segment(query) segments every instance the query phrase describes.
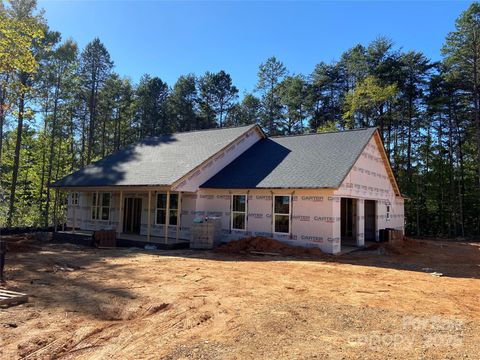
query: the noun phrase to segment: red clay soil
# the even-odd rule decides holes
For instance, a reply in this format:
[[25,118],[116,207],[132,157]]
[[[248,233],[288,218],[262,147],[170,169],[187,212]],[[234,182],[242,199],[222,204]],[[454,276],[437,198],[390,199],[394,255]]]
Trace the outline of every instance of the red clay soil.
[[[31,250],[7,252],[6,277],[7,289],[29,294],[29,303],[0,309],[0,359],[164,359],[221,360],[258,359],[373,359],[479,359],[480,350],[480,243],[429,241],[415,242],[412,255],[397,255],[381,251],[359,251],[323,259],[295,257],[254,257],[208,251],[116,249],[104,250],[73,245],[42,242],[30,243],[24,240]],[[244,240],[239,244],[261,242],[263,247],[251,247],[279,252],[270,240]],[[431,276],[435,272],[444,276]]]
[[226,254],[246,254],[256,252],[272,253],[284,256],[302,256],[325,257],[329,256],[318,248],[308,248],[292,246],[270,238],[258,236],[259,237],[248,237],[238,240],[229,242],[217,248],[217,251]]
[[405,237],[401,240],[398,240],[389,242],[377,243],[369,246],[369,249],[377,249],[381,248],[385,250],[385,255],[411,255],[418,254],[422,252],[427,243],[423,241]]

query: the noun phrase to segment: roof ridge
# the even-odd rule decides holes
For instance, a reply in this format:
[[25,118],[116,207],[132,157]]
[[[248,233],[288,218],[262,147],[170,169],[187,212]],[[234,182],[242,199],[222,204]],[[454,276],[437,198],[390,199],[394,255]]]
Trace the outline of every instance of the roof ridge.
[[281,135],[269,136],[266,138],[282,138],[299,137],[304,136],[319,135],[330,134],[339,133],[343,133],[359,131],[364,131],[373,129],[377,129],[379,128],[375,126],[373,127],[367,127],[352,129],[333,131],[324,132],[318,133],[319,132],[311,133],[299,134]]
[[186,134],[190,133],[194,133],[210,131],[224,130],[235,129],[251,127],[253,127],[257,124],[252,124],[248,125],[244,125],[225,127],[220,127],[201,129],[197,129],[193,130],[176,132],[163,134],[154,136],[152,137],[158,137],[170,135]]

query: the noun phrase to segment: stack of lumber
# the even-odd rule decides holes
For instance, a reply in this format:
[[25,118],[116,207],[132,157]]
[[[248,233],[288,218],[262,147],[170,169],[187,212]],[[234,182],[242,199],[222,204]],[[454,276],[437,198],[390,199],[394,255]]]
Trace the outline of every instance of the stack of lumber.
[[21,293],[0,288],[0,307],[16,305],[24,303],[28,301],[28,295]]

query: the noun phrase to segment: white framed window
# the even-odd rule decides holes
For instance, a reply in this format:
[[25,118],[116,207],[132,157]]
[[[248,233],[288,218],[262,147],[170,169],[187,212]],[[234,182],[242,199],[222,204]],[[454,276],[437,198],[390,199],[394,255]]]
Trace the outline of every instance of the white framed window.
[[[94,192],[92,196],[92,200],[91,215],[92,220],[110,220],[111,193],[107,192]],[[98,199],[96,198],[98,193]]]
[[[162,225],[166,224],[167,220],[167,212],[168,214],[168,225],[178,225],[179,212],[178,193],[170,193],[169,205],[167,202],[167,193],[157,193],[156,203],[155,218],[155,224]],[[167,204],[169,206],[167,209]]]
[[70,204],[74,206],[78,206],[79,202],[79,193],[75,192],[70,194]]
[[177,193],[170,193],[169,214],[169,225],[177,225],[178,223],[179,213],[178,215],[179,209],[178,202],[179,202]]
[[247,195],[232,195],[231,202],[232,206],[231,211],[231,229],[236,230],[246,230],[246,225],[247,203]]
[[291,201],[291,195],[274,195],[273,200],[273,217],[274,233],[283,233],[281,234],[289,233],[291,224],[290,225]]
[[386,206],[386,221],[389,221],[390,219],[390,206],[388,203]]

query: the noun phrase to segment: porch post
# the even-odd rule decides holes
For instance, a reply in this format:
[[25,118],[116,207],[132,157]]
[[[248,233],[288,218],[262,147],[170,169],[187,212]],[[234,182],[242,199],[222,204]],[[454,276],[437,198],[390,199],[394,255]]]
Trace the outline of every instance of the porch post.
[[147,219],[147,241],[150,242],[151,234],[151,190],[149,190],[148,193],[148,200]]
[[338,196],[333,196],[332,199],[332,236],[329,240],[331,243],[331,253],[335,254],[341,252],[341,198]]
[[180,241],[179,240],[179,232],[181,221],[181,212],[182,196],[182,192],[179,192],[178,194],[177,215],[177,219],[176,238],[176,242]]
[[170,203],[170,192],[171,191],[167,190],[166,208],[165,225],[164,229],[165,243],[166,245],[168,242],[168,229],[169,221]]
[[[72,210],[73,216],[73,227],[72,232],[75,233],[76,225],[76,207],[77,205],[73,204],[73,192],[70,198],[70,201],[73,208]],[[78,192],[76,198],[78,204]],[[67,217],[68,215],[68,209],[67,211]]]
[[[68,214],[68,206],[64,208],[62,212],[62,231],[65,231],[66,227],[66,225]],[[64,199],[62,199],[62,204],[64,201]]]
[[123,227],[123,190],[120,190],[119,201],[119,212],[118,217],[117,232],[119,235],[122,231]]
[[99,214],[99,193],[100,192],[96,191],[96,195],[95,210],[94,228],[96,228],[93,230],[97,230],[97,225]]
[[364,199],[357,199],[357,221],[356,236],[356,240],[357,246],[361,247],[365,245],[365,216],[364,211],[365,207],[365,203]]

